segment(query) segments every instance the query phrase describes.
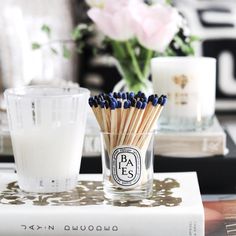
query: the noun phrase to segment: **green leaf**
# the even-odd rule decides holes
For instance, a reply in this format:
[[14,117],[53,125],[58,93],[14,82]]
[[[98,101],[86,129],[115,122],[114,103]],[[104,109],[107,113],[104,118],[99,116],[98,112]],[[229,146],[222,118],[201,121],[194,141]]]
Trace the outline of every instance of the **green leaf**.
[[72,39],[75,41],[81,38],[82,36],[82,35],[79,29],[76,27],[72,32]]
[[166,54],[166,56],[174,56],[177,54],[174,52],[175,51],[170,48],[167,48],[165,52]]
[[57,56],[58,52],[55,48],[51,47],[50,50],[51,48],[52,53],[56,54]]
[[170,4],[172,4],[172,0],[166,0],[166,4],[172,5]]
[[42,31],[46,33],[49,38],[50,38],[51,34],[51,29],[48,25],[44,24],[43,24],[41,28]]
[[194,49],[192,47],[188,46],[189,47],[184,48],[183,51],[186,55],[194,55]]
[[41,48],[41,45],[39,43],[35,42],[33,42],[31,46],[33,50],[35,50]]
[[[80,54],[83,52],[83,47],[84,49],[85,43],[84,42],[80,42],[77,46],[76,48],[76,52]],[[94,48],[93,47],[93,49],[94,49]]]
[[71,53],[65,44],[63,46],[63,57],[69,59],[71,57]]
[[76,26],[76,27],[72,32],[72,38],[75,42],[76,41],[82,38],[84,34],[84,33],[88,31],[88,26],[85,24],[83,23]]
[[199,41],[202,39],[198,36],[196,35],[191,35],[190,37],[189,35],[190,42]]

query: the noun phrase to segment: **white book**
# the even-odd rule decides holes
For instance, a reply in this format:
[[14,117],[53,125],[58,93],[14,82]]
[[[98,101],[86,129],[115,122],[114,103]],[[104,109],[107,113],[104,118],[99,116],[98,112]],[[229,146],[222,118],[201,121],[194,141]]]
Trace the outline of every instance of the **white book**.
[[80,175],[80,181],[76,189],[69,192],[50,194],[36,194],[24,193],[19,190],[16,180],[16,175],[12,173],[0,173],[0,235],[4,236],[53,235],[60,236],[73,235],[88,236],[92,235],[113,236],[142,236],[146,235],[151,236],[204,236],[204,212],[199,189],[197,177],[195,172],[171,173],[163,173],[155,174],[154,183],[154,192],[152,198],[136,202],[114,202],[104,199],[101,179],[102,175]]
[[154,152],[160,155],[174,157],[205,157],[219,155],[224,155],[228,153],[228,150],[226,146],[226,134],[220,124],[218,120],[215,118],[212,126],[207,129],[201,131],[187,132],[165,132],[161,131],[157,132],[155,139],[156,145],[154,145]]

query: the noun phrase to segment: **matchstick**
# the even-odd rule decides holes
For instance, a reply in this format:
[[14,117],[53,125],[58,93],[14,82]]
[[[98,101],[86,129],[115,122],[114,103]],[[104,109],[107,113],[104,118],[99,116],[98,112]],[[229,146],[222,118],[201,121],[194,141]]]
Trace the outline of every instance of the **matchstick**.
[[110,154],[113,148],[114,148],[115,140],[115,136],[117,133],[117,113],[115,109],[116,109],[116,105],[115,101],[111,101],[110,105],[111,113],[111,124],[110,139]]

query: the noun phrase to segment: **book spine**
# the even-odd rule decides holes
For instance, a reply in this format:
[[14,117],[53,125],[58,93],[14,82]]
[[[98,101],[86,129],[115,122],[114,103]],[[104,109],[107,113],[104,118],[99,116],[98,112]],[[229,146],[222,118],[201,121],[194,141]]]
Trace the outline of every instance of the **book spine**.
[[155,212],[142,211],[142,213],[130,213],[129,211],[112,213],[100,212],[86,212],[79,207],[75,210],[65,209],[59,213],[58,211],[38,212],[36,208],[35,209],[24,213],[19,210],[14,212],[9,210],[0,212],[0,235],[7,236],[17,236],[40,235],[46,236],[49,235],[64,236],[68,235],[93,236],[100,235],[104,236],[108,235],[123,236],[132,236],[130,235],[141,236],[145,235],[152,236],[204,236],[204,220],[202,214],[187,213],[183,212],[180,214],[159,214],[157,207]]
[[159,144],[155,146],[154,147],[154,153],[156,154],[163,155],[167,155],[174,156],[180,154],[191,157],[191,155],[203,156],[208,155],[206,156],[213,155],[224,155],[227,150],[226,149],[226,135],[224,134],[220,136],[213,137],[205,136],[207,137],[190,138],[187,140],[179,137],[178,139],[172,137],[168,139],[169,138],[165,138],[156,136],[155,142]]

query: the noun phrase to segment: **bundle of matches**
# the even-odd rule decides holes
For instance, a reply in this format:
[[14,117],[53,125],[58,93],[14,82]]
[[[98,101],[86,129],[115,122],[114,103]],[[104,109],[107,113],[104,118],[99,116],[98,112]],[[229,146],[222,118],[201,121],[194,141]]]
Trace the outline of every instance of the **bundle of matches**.
[[159,98],[157,94],[150,95],[147,99],[146,94],[139,92],[136,94],[132,92],[128,93],[115,92],[107,94],[102,93],[97,96],[91,97],[89,99],[89,104],[93,111],[95,115],[101,130],[105,135],[105,140],[107,148],[108,153],[111,153],[114,148],[115,147],[123,145],[129,146],[133,146],[137,147],[141,149],[145,145],[147,134],[154,130],[156,123],[167,100],[167,98],[165,95],[161,95]]

